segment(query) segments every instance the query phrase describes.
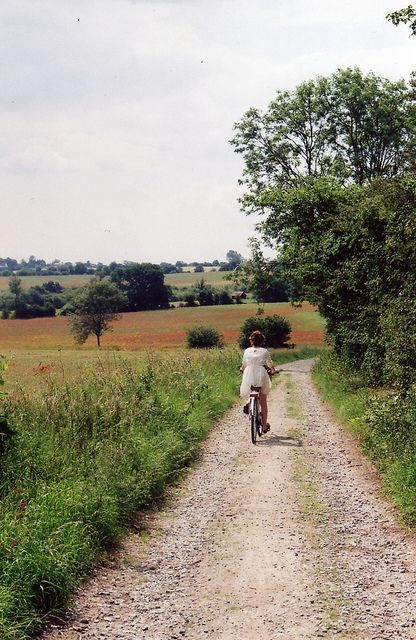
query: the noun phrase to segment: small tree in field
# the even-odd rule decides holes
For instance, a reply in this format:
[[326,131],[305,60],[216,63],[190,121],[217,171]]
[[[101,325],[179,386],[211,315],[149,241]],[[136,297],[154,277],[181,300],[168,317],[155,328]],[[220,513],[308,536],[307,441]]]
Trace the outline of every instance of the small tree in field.
[[89,284],[84,287],[73,300],[74,313],[68,319],[70,325],[70,329],[76,342],[80,344],[84,343],[90,335],[95,335],[97,340],[98,347],[100,347],[100,339],[104,332],[110,329],[110,323],[121,318],[118,312],[121,307],[126,304],[126,297],[115,285],[108,281],[104,280],[91,280]]

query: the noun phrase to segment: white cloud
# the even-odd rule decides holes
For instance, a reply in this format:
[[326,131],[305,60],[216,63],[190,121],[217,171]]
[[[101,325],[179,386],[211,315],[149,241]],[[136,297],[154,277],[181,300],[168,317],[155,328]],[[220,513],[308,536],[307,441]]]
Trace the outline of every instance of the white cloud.
[[309,1],[305,0],[213,0],[209,3],[185,0],[63,0],[3,0],[0,9],[0,54],[3,60],[0,75],[0,161],[4,219],[0,241],[0,255],[55,257],[66,259],[135,259],[168,260],[222,257],[230,246],[243,252],[254,223],[238,212],[238,180],[242,163],[228,144],[233,125],[250,105],[265,107],[277,89],[290,88],[308,78],[333,72],[337,67],[357,66],[394,78],[410,74],[416,41],[386,22],[384,15],[396,4],[382,0]]

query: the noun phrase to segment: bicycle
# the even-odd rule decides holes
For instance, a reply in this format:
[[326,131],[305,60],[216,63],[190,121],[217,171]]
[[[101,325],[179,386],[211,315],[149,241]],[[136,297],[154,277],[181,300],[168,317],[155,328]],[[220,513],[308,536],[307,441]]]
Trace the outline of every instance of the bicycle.
[[[261,408],[260,403],[260,396],[261,386],[251,386],[248,403],[244,407],[244,412],[249,415],[251,438],[252,443],[256,445],[257,436],[261,437],[264,433],[263,429]],[[265,365],[264,366],[270,378],[277,372],[271,369]]]

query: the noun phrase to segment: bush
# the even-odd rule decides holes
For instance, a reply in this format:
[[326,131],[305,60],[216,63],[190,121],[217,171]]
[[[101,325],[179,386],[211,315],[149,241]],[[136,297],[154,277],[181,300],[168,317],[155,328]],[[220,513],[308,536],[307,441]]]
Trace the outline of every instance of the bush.
[[234,303],[234,301],[231,295],[227,289],[223,289],[218,292],[217,297],[217,301],[219,305],[229,305]]
[[289,322],[284,318],[278,315],[262,317],[257,315],[246,319],[241,328],[238,343],[241,348],[244,349],[250,346],[249,337],[253,331],[258,330],[264,334],[266,339],[265,347],[281,347],[286,346],[291,333],[291,327]]
[[222,337],[216,329],[208,326],[196,325],[188,330],[187,335],[187,344],[189,348],[205,348],[222,347]]
[[385,350],[383,374],[383,383],[391,386],[403,389],[409,389],[416,384],[416,303],[414,291],[414,283],[407,291],[403,290],[397,298],[392,300],[382,316],[380,321],[381,331],[381,336]]

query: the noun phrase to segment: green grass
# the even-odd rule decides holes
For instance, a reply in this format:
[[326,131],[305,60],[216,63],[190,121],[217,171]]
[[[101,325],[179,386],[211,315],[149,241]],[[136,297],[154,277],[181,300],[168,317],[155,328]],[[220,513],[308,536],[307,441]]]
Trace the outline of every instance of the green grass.
[[10,392],[15,389],[40,390],[48,386],[50,377],[56,377],[56,383],[67,382],[78,379],[80,371],[87,367],[107,368],[124,360],[139,367],[146,361],[146,351],[138,351],[133,352],[99,349],[93,350],[58,350],[35,350],[31,351],[17,350],[8,357],[5,375],[5,389]]
[[194,458],[199,445],[218,416],[234,402],[238,390],[240,353],[232,349],[214,352],[152,357],[140,366],[122,359],[83,369],[80,380],[65,381],[50,376],[41,391],[30,390],[12,394],[6,402],[9,421],[16,433],[1,460],[0,475],[0,637],[10,640],[21,640],[40,628],[45,614],[60,615],[67,605],[72,591],[106,546],[121,534],[134,513],[162,493],[165,485]]
[[416,388],[401,394],[387,390],[377,390],[361,387],[358,378],[343,369],[331,354],[327,353],[322,356],[312,372],[314,382],[325,398],[332,406],[340,419],[357,437],[364,451],[375,464],[380,474],[385,491],[400,509],[404,521],[414,530],[416,529]]
[[374,394],[372,390],[359,386],[346,371],[342,369],[330,352],[323,353],[311,372],[315,383],[318,388],[327,401],[331,404],[340,420],[349,427],[350,430],[356,432],[359,436],[359,430],[357,424],[356,419],[364,415],[369,405]]
[[324,347],[304,346],[297,349],[270,349],[271,354],[275,365],[283,364],[291,362],[305,359],[316,358],[325,350]]

